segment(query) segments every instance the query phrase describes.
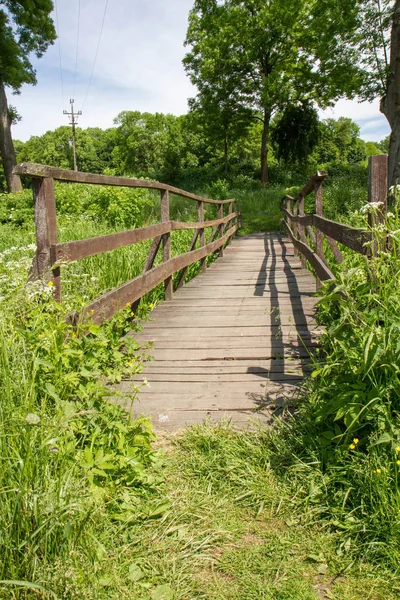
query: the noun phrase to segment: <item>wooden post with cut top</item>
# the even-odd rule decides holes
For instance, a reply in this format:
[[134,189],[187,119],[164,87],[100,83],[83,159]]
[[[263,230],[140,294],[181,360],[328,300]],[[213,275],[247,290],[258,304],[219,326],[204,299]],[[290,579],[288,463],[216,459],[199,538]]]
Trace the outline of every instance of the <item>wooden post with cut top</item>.
[[[36,230],[36,236],[37,248],[32,267],[32,271],[30,279],[43,279],[55,261],[54,253],[53,249],[58,242],[54,182],[53,178],[35,178],[32,179],[33,184],[34,206],[34,215]],[[52,270],[52,276],[51,280],[55,288],[55,299],[61,302],[61,287],[60,268],[58,267]]]
[[[368,177],[368,203],[382,203],[382,205],[376,213],[376,217],[375,222],[382,222],[387,211],[388,203],[388,155],[377,155],[369,157],[368,166],[369,164]],[[372,214],[369,212],[369,225],[373,224]]]
[[[376,210],[368,213],[368,225],[372,227],[384,222],[388,206],[388,155],[376,155],[369,157],[368,166],[368,202],[376,205]],[[379,252],[378,243],[374,240],[371,250],[371,255],[374,256]],[[383,242],[381,249],[384,249],[385,244]]]
[[[169,194],[168,190],[161,190],[161,222],[167,222],[170,220],[169,203]],[[171,259],[171,236],[170,232],[162,235],[163,247],[163,261],[164,263]],[[173,280],[171,275],[165,279],[164,285],[165,289],[165,300],[171,300],[173,295]]]

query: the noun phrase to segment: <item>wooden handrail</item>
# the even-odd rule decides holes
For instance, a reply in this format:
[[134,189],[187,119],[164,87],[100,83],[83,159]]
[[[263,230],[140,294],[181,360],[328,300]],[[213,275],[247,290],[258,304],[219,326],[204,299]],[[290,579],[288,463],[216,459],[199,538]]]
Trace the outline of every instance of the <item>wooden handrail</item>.
[[[162,183],[121,177],[115,177],[70,171],[32,163],[21,163],[15,167],[14,173],[33,177],[33,188],[37,249],[32,268],[31,279],[47,278],[50,270],[55,290],[55,299],[61,302],[61,267],[63,263],[71,262],[148,240],[153,239],[142,274],[121,286],[105,294],[90,304],[83,310],[83,314],[90,317],[95,323],[103,323],[129,302],[135,309],[140,298],[159,284],[164,282],[166,300],[171,299],[173,294],[173,274],[179,270],[178,287],[183,285],[188,265],[201,260],[201,272],[205,272],[206,264],[205,260],[208,255],[217,251],[222,255],[224,245],[230,241],[239,228],[240,213],[236,209],[236,200],[215,200],[202,197]],[[160,189],[161,223],[127,231],[81,240],[58,243],[54,180],[69,182],[137,188]],[[169,192],[197,201],[199,221],[195,222],[185,222],[170,220],[169,200]],[[172,231],[194,228],[195,232],[188,252],[172,258],[170,238]],[[204,221],[204,203],[215,204],[218,208],[218,218]],[[209,227],[214,227],[209,243],[205,244],[204,230]],[[159,248],[162,247],[162,264],[153,267]],[[76,322],[80,315],[70,315],[70,322]],[[224,207],[227,203],[229,213],[224,216]],[[196,244],[199,240],[201,246],[196,249]],[[230,228],[225,232],[227,224]]]
[[215,200],[206,198],[166,184],[154,181],[142,180],[124,177],[103,175],[67,170],[35,163],[20,163],[14,168],[13,173],[17,175],[44,178],[50,178],[59,181],[97,185],[102,185],[135,188],[142,188],[167,191],[176,195],[194,200],[216,205],[227,204],[235,201],[234,199],[222,200]]
[[[322,199],[322,184],[329,173],[320,170],[308,180],[302,189],[294,198],[287,194],[282,200],[282,211],[285,217],[284,222],[296,252],[300,254],[302,266],[306,266],[306,259],[313,268],[319,281],[329,280],[334,278],[333,274],[324,255],[322,241],[324,235],[330,247],[337,262],[342,262],[343,258],[337,242],[363,255],[369,255],[371,251],[366,244],[372,240],[372,234],[365,229],[359,229],[327,219],[323,216]],[[313,191],[315,192],[316,210],[315,214],[304,214],[304,198]],[[384,181],[385,175],[385,161],[380,157],[372,157],[379,160],[379,175]],[[382,197],[384,185],[375,185],[373,189],[379,189]],[[315,246],[315,251],[310,245],[307,235],[311,239],[311,243]],[[370,199],[377,200],[376,196],[370,194]],[[373,184],[370,174],[370,186]],[[314,234],[312,227],[316,230]]]
[[194,229],[199,230],[203,228],[230,222],[238,216],[236,212],[221,219],[217,219],[198,223],[170,221],[137,229],[80,240],[61,243],[51,246],[57,263],[68,263],[102,253],[111,251],[126,246],[135,244],[178,230]]
[[367,249],[364,245],[371,240],[371,234],[367,231],[363,229],[359,229],[312,214],[301,216],[295,216],[286,209],[282,208],[282,212],[289,218],[291,223],[299,223],[306,227],[313,226],[326,235],[347,247],[363,255],[367,255]]

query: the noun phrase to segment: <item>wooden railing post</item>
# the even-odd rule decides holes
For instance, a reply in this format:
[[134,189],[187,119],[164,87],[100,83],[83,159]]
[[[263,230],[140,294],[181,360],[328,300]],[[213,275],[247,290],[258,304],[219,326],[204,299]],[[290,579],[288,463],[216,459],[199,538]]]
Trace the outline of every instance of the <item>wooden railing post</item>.
[[[54,248],[58,242],[54,184],[53,178],[35,178],[33,180],[34,210],[34,215],[36,230],[36,236],[37,248],[32,267],[31,279],[42,279],[51,268],[55,261],[55,255]],[[55,290],[55,299],[61,302],[61,284],[60,267],[52,269],[52,280]]]
[[[161,190],[161,222],[167,222],[170,220],[169,203],[169,194],[168,190]],[[171,236],[170,232],[162,235],[163,245],[163,261],[164,263],[171,259]],[[165,294],[165,300],[171,300],[173,295],[173,281],[172,276],[170,276],[164,280]]]
[[383,221],[387,212],[388,200],[388,159],[387,155],[376,155],[369,157],[368,166],[368,202],[378,203],[382,203],[381,208],[376,213],[375,219],[371,218],[374,216],[370,212],[368,216],[369,226]]
[[[223,208],[223,204],[219,204],[218,211],[218,218],[222,219],[224,215]],[[219,238],[222,238],[224,234],[224,224],[220,224],[219,227]],[[223,257],[224,252],[222,246],[219,251],[219,256],[222,257]]]
[[[200,201],[198,201],[198,219],[200,223],[204,223],[204,202]],[[205,244],[205,232],[203,227],[201,230],[200,228],[199,239],[199,247],[203,247]],[[201,260],[201,272],[204,273],[206,272],[207,268],[206,262],[206,258],[205,258]]]

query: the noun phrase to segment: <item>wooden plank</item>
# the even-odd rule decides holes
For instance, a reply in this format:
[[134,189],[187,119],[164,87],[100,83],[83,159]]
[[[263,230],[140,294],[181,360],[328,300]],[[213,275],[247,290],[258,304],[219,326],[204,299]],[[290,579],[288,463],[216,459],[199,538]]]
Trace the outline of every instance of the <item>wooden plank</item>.
[[287,361],[278,359],[266,361],[252,361],[251,365],[247,365],[245,361],[212,361],[211,364],[207,364],[203,361],[187,361],[183,364],[178,361],[171,360],[160,363],[152,362],[145,363],[144,373],[137,376],[142,377],[152,376],[150,374],[171,374],[175,373],[186,374],[208,374],[212,376],[215,374],[219,375],[240,374],[256,374],[267,375],[271,373],[288,373],[309,372],[312,368],[311,363],[306,365],[304,361]]
[[155,181],[139,180],[125,177],[111,176],[79,172],[72,171],[35,163],[20,163],[14,168],[13,172],[17,175],[48,178],[52,178],[55,180],[89,184],[113,186],[154,189],[168,191],[176,195],[187,198],[212,204],[229,204],[233,199],[223,200],[214,200],[199,196],[175,187]]
[[157,329],[147,327],[147,323],[141,332],[134,332],[127,334],[139,341],[155,341],[169,338],[173,335],[184,337],[186,340],[193,339],[197,340],[203,337],[210,339],[229,336],[233,339],[237,339],[239,345],[242,338],[248,338],[253,339],[257,337],[265,338],[270,337],[275,337],[281,335],[285,337],[298,335],[301,337],[305,337],[310,334],[314,335],[314,329],[318,326],[309,323],[308,327],[297,326],[294,324],[287,325],[273,324],[262,326],[236,326],[233,331],[231,327],[192,327],[189,332],[185,327],[174,326]]
[[266,350],[276,349],[281,346],[292,346],[305,345],[309,347],[315,346],[315,341],[310,334],[307,336],[303,335],[300,341],[294,329],[292,336],[282,337],[269,336],[269,337],[258,336],[251,338],[237,338],[239,337],[229,338],[220,336],[209,339],[202,337],[197,340],[191,339],[162,339],[154,340],[154,348],[159,349],[210,349],[225,349],[236,348],[239,346],[243,348],[260,348]]
[[149,383],[149,390],[152,390],[154,384],[162,382],[166,384],[177,383],[181,384],[192,383],[225,384],[238,383],[243,384],[247,387],[253,384],[259,385],[271,383],[291,383],[301,381],[304,377],[303,373],[299,371],[295,373],[267,373],[239,374],[235,373],[210,375],[210,373],[195,374],[181,373],[160,373],[148,372],[144,375],[139,375],[135,376],[134,381]]
[[227,241],[228,237],[236,231],[238,226],[234,225],[227,233],[224,237],[206,245],[204,247],[171,259],[148,272],[105,294],[98,299],[91,303],[83,310],[83,314],[86,318],[91,317],[94,323],[102,323],[109,318],[128,303],[132,303],[170,276],[175,272],[215,251],[219,248]]
[[[285,383],[271,382],[267,385],[263,382],[254,383],[238,382],[233,386],[227,386],[225,381],[221,383],[213,382],[208,383],[204,382],[172,382],[168,385],[164,382],[155,382],[149,387],[143,386],[140,392],[139,400],[145,405],[155,400],[159,407],[166,408],[192,408],[196,409],[209,408],[213,406],[219,409],[228,408],[255,408],[261,404],[270,402],[266,395],[275,394],[283,395],[285,393],[290,394],[294,392],[298,385],[298,381],[292,380]],[[131,389],[133,382],[124,380],[121,385],[123,392]],[[160,402],[160,395],[163,396]]]
[[[298,358],[309,357],[309,351],[302,345],[294,347],[284,347],[283,350],[252,348],[242,348],[239,343],[237,348],[221,349],[176,349],[174,352],[174,359],[179,360],[183,362],[197,360],[209,361],[216,360],[268,360],[275,357],[280,358],[281,356]],[[152,348],[151,353],[155,361],[171,360],[171,351],[168,349],[162,349]]]
[[56,260],[64,262],[71,262],[101,253],[111,251],[128,245],[135,244],[166,234],[172,230],[170,221],[137,229],[81,240],[61,243],[55,246]]

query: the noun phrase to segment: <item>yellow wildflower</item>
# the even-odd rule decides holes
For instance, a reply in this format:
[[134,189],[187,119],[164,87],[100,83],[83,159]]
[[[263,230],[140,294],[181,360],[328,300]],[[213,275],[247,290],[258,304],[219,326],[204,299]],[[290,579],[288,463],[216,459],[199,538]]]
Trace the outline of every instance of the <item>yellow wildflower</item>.
[[91,311],[90,309],[90,314],[94,314],[95,310],[93,308]]
[[349,449],[352,450],[354,450],[356,448],[355,443],[354,445],[353,443],[349,445]]
[[400,446],[397,446],[396,448],[396,452],[400,452]]
[[353,440],[353,444],[357,445],[359,443],[359,439],[358,438],[354,438]]
[[382,473],[381,472],[381,469],[379,468],[377,468],[375,472],[378,474]]
[[397,460],[396,464],[399,466],[400,466],[400,460]]
[[127,302],[125,306],[127,308],[129,308],[131,306],[130,302]]
[[54,282],[53,281],[49,281],[48,284],[48,286],[53,287],[54,286]]
[[77,336],[76,333],[72,333],[71,337],[74,339],[78,337]]

